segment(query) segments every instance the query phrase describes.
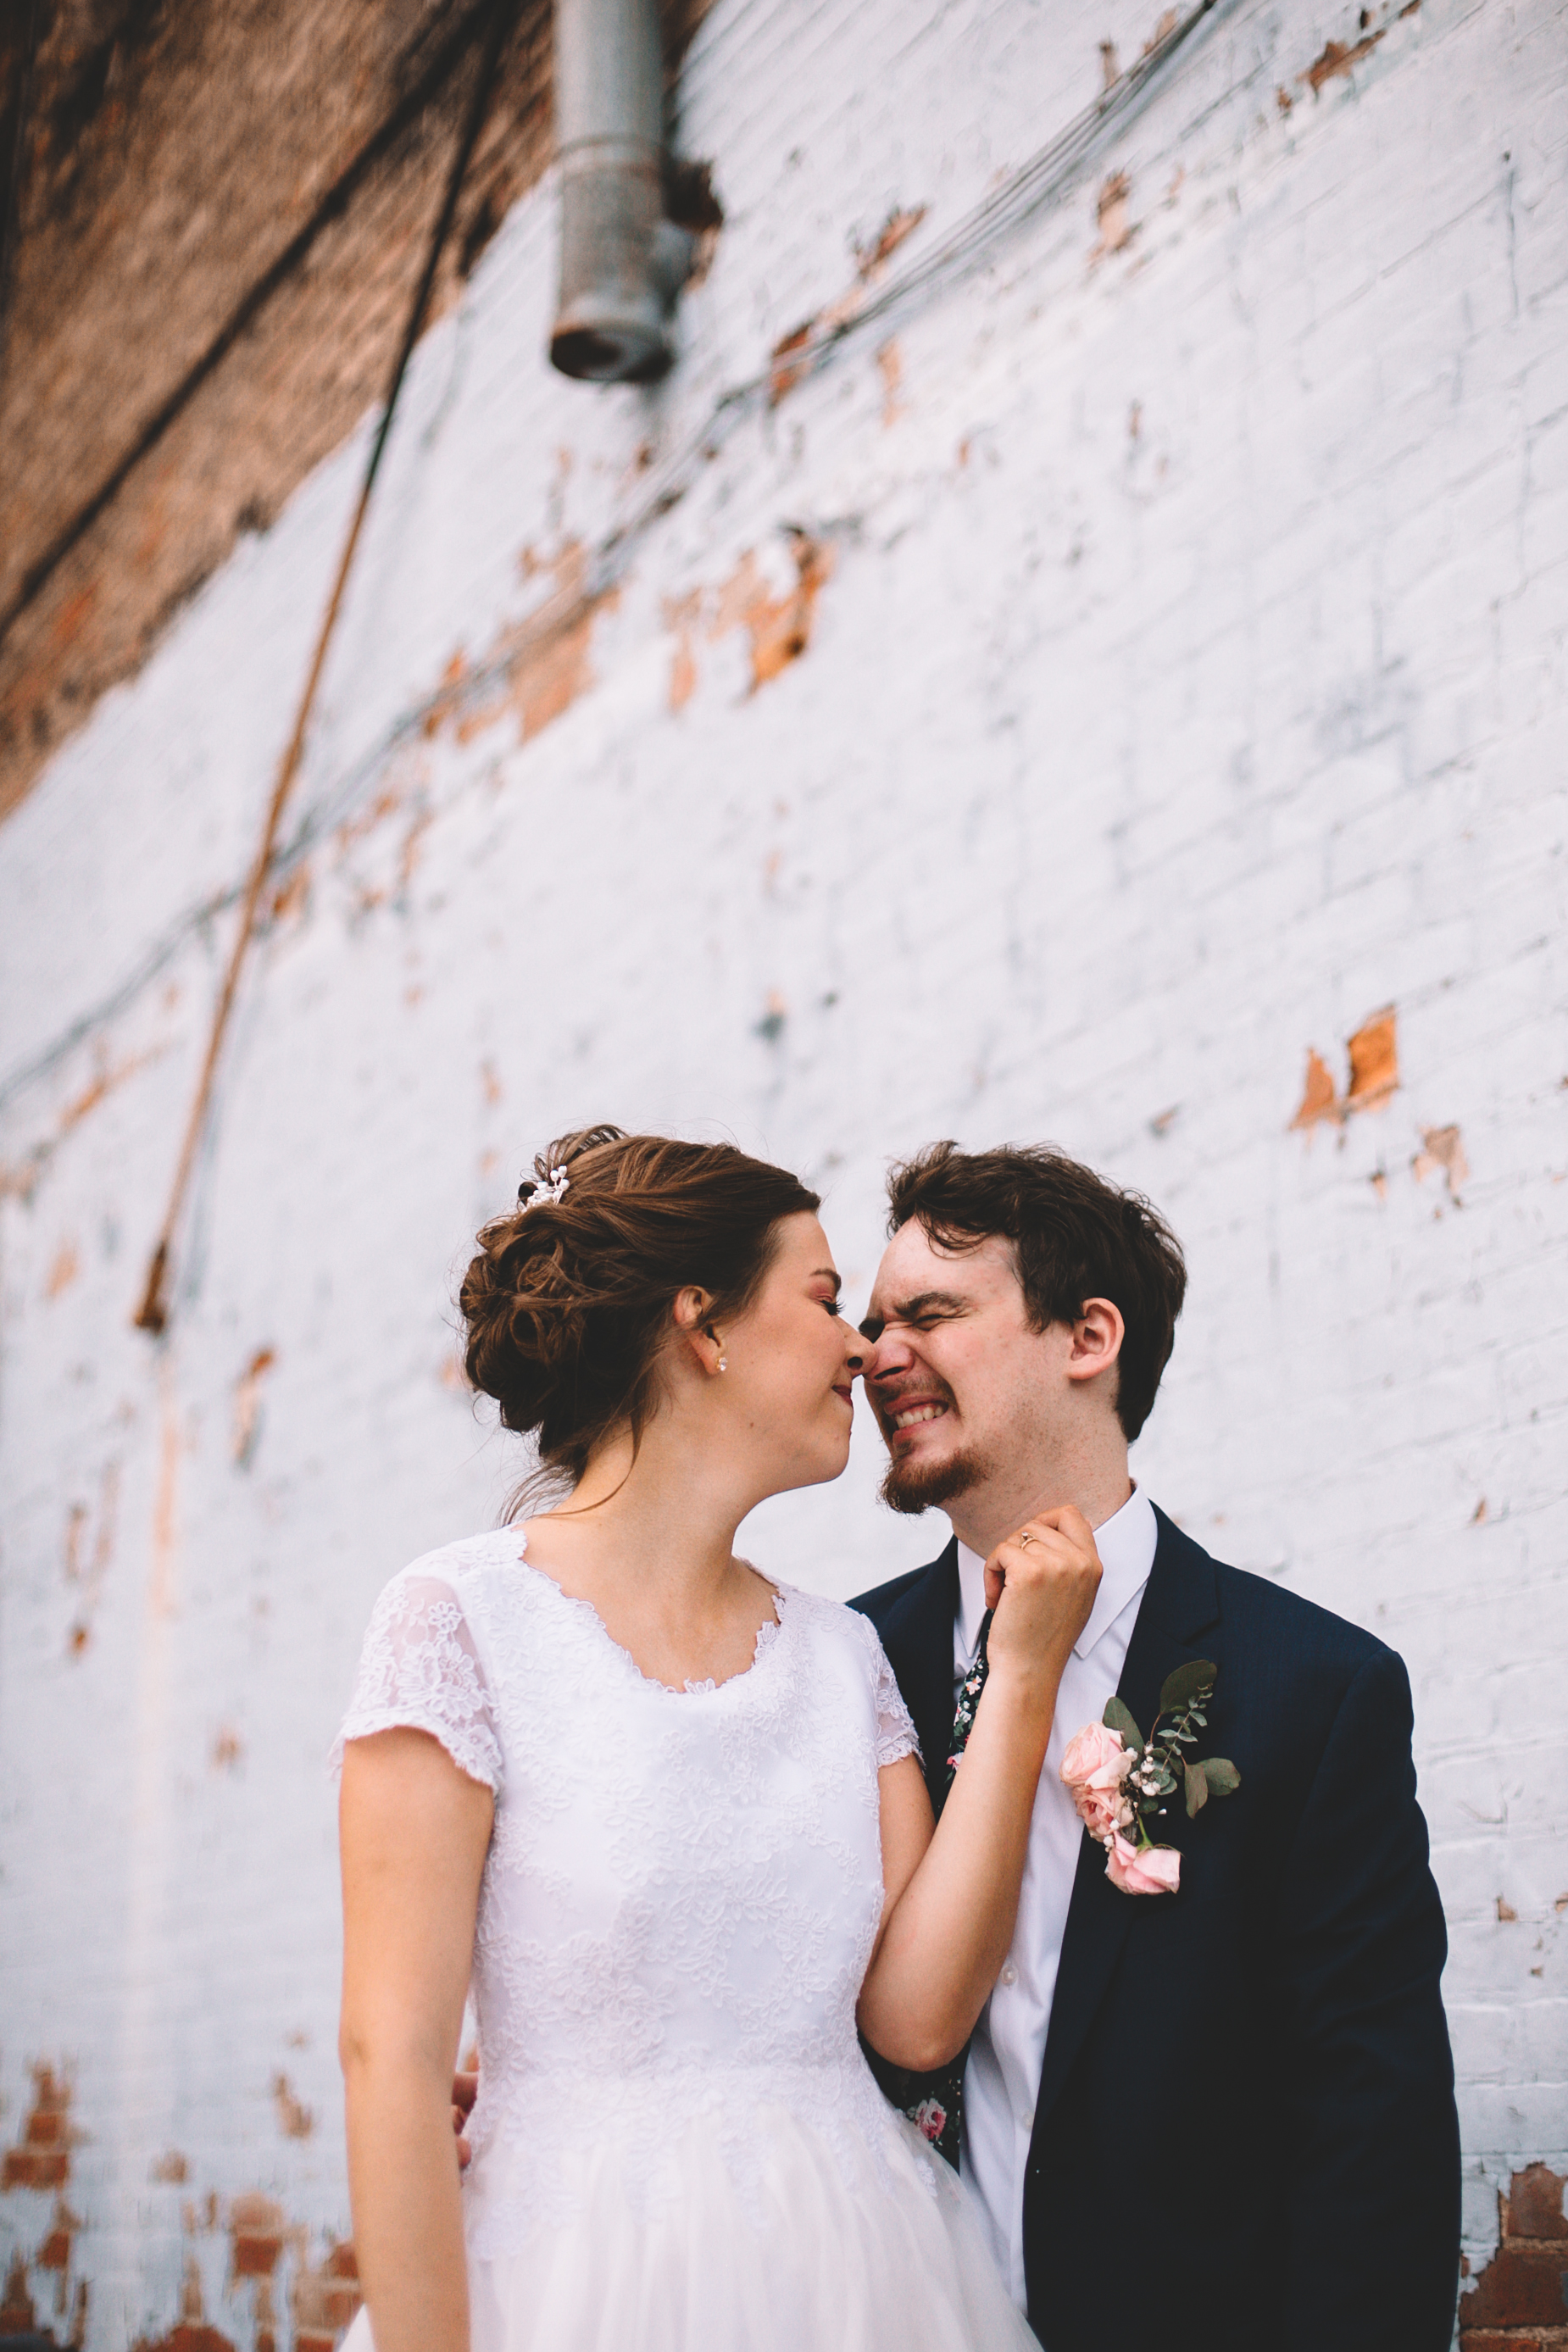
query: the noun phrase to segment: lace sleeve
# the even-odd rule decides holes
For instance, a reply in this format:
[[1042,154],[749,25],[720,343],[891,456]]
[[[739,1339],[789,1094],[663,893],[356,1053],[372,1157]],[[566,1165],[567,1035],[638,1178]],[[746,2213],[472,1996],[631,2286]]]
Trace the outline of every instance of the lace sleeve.
[[390,1728],[407,1726],[433,1735],[467,1775],[499,1793],[502,1777],[502,1757],[489,1691],[471,1633],[450,1584],[437,1577],[407,1576],[394,1580],[376,1602],[365,1637],[350,1707],[330,1759],[333,1770],[340,1769],[345,1743]]
[[912,1754],[921,1759],[921,1749],[913,1724],[874,1625],[860,1612],[850,1612],[868,1654],[872,1696],[877,1722],[877,1763],[879,1769]]

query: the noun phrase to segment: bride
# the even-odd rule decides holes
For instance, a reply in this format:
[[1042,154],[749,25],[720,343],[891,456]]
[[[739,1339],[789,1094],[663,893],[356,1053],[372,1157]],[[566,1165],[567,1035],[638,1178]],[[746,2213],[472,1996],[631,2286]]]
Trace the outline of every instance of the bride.
[[[874,2084],[855,2029],[897,2065],[931,2069],[963,2047],[1007,1950],[1060,1671],[1090,1609],[1100,1570],[1087,1524],[1069,1510],[1034,1520],[987,1562],[990,1675],[936,1832],[910,1723],[872,1627],[849,1609],[763,1577],[731,1550],[738,1525],[764,1496],[841,1475],[863,1345],[837,1315],[838,1279],[810,1190],[738,1151],[598,1128],[552,1145],[513,1213],[486,1226],[461,1289],[468,1374],[513,1431],[534,1433],[554,1506],[424,1557],[394,1579],[374,1608],[341,1744],[345,1950],[342,2033],[354,2234],[366,2304],[344,2352],[940,2352],[1035,2346],[994,2267],[966,2189]],[[463,2180],[449,2121],[452,2078],[470,1979],[482,2061]]]

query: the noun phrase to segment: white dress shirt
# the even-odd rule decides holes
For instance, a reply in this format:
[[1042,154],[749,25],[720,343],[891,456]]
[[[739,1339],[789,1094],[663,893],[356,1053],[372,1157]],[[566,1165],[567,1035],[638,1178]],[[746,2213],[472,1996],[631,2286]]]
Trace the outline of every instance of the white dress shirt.
[[[1060,1953],[1083,1829],[1058,1772],[1070,1738],[1086,1724],[1098,1721],[1118,1686],[1140,1604],[1154,1559],[1158,1529],[1152,1503],[1136,1490],[1127,1503],[1094,1531],[1103,1572],[1093,1609],[1063,1673],[1047,1757],[1036,1800],[1014,1938],[1005,1962],[975,2030],[964,2079],[962,2172],[980,2202],[996,2261],[1016,2305],[1026,2305],[1023,2240],[1025,2176]],[[984,1608],[984,1559],[959,1542],[960,1604],[954,1628],[954,1692],[971,1667]]]

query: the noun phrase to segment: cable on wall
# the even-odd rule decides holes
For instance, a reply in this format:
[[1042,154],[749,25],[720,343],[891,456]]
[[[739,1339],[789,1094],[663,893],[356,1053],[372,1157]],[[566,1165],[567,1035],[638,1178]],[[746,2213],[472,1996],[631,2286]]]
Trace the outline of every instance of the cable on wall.
[[460,24],[320,200],[309,218],[247,290],[216,335],[146,423],[90,497],[26,570],[10,601],[0,614],[0,643],[167,432],[279,292],[299,273],[322,233],[342,217],[363,182],[442,92],[480,34],[488,9],[483,0]]
[[165,1218],[150,1263],[145,1291],[134,1320],[138,1328],[162,1335],[168,1322],[167,1279],[175,1234],[205,1128],[214,1086],[243,965],[253,937],[259,903],[269,877],[282,814],[300,764],[310,719],[409,362],[428,307],[439,262],[452,226],[467,170],[484,119],[502,42],[516,15],[518,0],[491,0],[489,22],[473,90],[392,374],[361,488],[318,635],[290,738],[279,770],[245,892],[240,920],[217,1002],[197,1088],[188,1118]]
[[[700,425],[656,468],[635,509],[590,551],[584,584],[568,598],[555,598],[513,635],[503,656],[476,667],[455,684],[443,684],[403,712],[299,824],[272,856],[268,878],[279,883],[301,863],[365,792],[397,751],[485,699],[520,664],[573,631],[628,568],[635,550],[742,422],[772,396],[775,362],[718,396]],[[1205,23],[1226,12],[1233,0],[1200,0],[1085,110],[960,221],[939,245],[879,290],[854,315],[792,351],[787,357],[792,373],[824,372],[851,352],[872,326],[934,297],[990,263],[1003,242],[1070,190],[1085,169],[1159,88],[1166,68]],[[237,885],[186,910],[138,961],[122,981],[47,1045],[0,1080],[0,1110],[63,1061],[95,1030],[130,1007],[201,929],[236,903],[242,892]]]
[[[1205,22],[1224,13],[1229,0],[1199,0],[1044,147],[958,222],[946,237],[847,317],[788,350],[787,363],[792,384],[834,365],[892,317],[927,304],[991,263],[1001,246],[1075,184],[1085,168],[1153,94],[1167,68]],[[532,627],[521,625],[498,660],[478,664],[454,685],[438,688],[398,724],[383,746],[382,759],[417,730],[463,714],[530,657],[576,628],[627,571],[635,550],[747,418],[776,396],[778,357],[771,354],[766,367],[720,394],[700,425],[650,472],[633,510],[591,551],[580,585],[571,597],[552,599]]]

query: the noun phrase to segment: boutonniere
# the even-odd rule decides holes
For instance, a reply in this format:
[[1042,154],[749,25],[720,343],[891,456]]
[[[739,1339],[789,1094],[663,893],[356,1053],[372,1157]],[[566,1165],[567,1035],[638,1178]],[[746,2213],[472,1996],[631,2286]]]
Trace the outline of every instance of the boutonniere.
[[1182,1857],[1175,1848],[1153,1842],[1147,1822],[1165,1813],[1169,1801],[1181,1787],[1189,1818],[1194,1818],[1210,1798],[1228,1796],[1241,1785],[1236,1765],[1224,1758],[1193,1758],[1218,1672],[1214,1663],[1196,1659],[1173,1671],[1161,1688],[1159,1714],[1146,1742],[1126,1705],[1112,1696],[1100,1723],[1085,1726],[1068,1745],[1059,1773],[1089,1832],[1107,1850],[1107,1874],[1120,1890],[1131,1895],[1177,1892]]

